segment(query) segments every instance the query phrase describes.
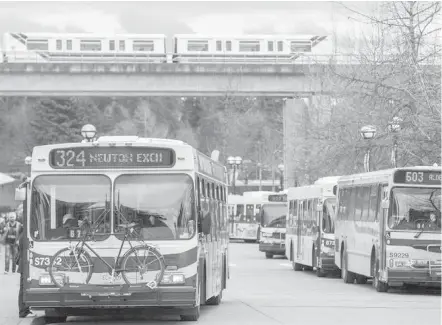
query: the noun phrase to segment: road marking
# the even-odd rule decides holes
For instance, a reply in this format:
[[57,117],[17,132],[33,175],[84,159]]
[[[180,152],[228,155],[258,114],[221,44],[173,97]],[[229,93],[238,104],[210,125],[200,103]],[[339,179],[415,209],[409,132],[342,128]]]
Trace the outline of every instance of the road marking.
[[229,264],[229,266],[234,267],[238,266],[235,264]]
[[288,263],[282,263],[280,264],[281,266],[292,267],[292,264]]

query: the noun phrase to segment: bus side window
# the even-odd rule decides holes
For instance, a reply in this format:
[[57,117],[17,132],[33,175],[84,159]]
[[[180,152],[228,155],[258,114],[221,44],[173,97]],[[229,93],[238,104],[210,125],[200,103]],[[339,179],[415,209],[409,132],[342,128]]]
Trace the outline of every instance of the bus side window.
[[200,211],[201,207],[201,192],[200,179],[201,178],[197,177],[196,181],[197,199],[197,211]]
[[370,188],[370,199],[368,217],[368,221],[373,222],[376,220],[377,220],[377,208],[379,196],[378,193],[378,186],[374,185],[373,184]]
[[368,221],[369,217],[370,201],[370,192],[371,194],[370,187],[368,186],[364,186],[362,189],[362,195],[361,199],[363,203],[362,202],[361,208],[362,206],[362,211],[361,220],[364,221]]

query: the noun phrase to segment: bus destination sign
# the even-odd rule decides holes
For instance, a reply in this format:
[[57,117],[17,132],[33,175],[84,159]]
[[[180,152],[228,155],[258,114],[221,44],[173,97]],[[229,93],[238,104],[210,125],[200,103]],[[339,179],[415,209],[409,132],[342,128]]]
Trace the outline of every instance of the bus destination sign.
[[175,162],[175,155],[173,149],[149,147],[76,147],[74,148],[63,148],[50,150],[49,159],[51,167],[57,169],[91,169],[114,168],[172,167]]
[[280,195],[276,194],[277,195],[269,195],[268,200],[270,202],[287,202],[287,195],[283,194],[284,195]]
[[397,170],[394,175],[394,183],[407,184],[430,185],[441,185],[441,171],[431,171],[401,170]]

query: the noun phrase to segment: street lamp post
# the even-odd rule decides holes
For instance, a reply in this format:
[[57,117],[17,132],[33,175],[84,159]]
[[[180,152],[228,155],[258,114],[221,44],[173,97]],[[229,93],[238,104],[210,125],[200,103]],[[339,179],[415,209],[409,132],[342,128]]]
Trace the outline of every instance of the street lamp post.
[[229,165],[233,170],[232,185],[232,194],[235,194],[236,173],[237,167],[238,169],[241,164],[242,160],[242,158],[238,156],[237,157],[229,156],[227,159],[227,161]]
[[403,120],[400,118],[395,116],[388,124],[388,128],[389,132],[393,134],[393,145],[391,157],[391,162],[394,168],[398,167],[397,166],[397,143],[398,138],[397,134],[401,129],[401,124]]
[[280,172],[280,190],[283,191],[284,189],[284,166],[285,165],[281,164],[277,166],[279,167],[278,168]]
[[263,190],[262,189],[262,165],[259,161],[257,164],[258,169],[259,185],[259,191]]
[[364,157],[364,168],[366,172],[370,172],[370,162],[371,140],[375,138],[376,134],[376,127],[371,125],[366,125],[368,126],[363,126],[360,130],[361,137],[365,140],[369,140],[369,144],[367,148],[367,150]]

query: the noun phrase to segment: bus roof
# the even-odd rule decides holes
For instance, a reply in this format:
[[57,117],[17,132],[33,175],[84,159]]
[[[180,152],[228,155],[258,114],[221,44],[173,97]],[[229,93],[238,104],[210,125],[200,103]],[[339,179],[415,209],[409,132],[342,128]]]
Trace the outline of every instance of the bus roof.
[[336,197],[333,193],[333,188],[337,183],[330,182],[323,184],[315,184],[307,186],[288,188],[288,200],[297,199],[322,198],[320,197]]

